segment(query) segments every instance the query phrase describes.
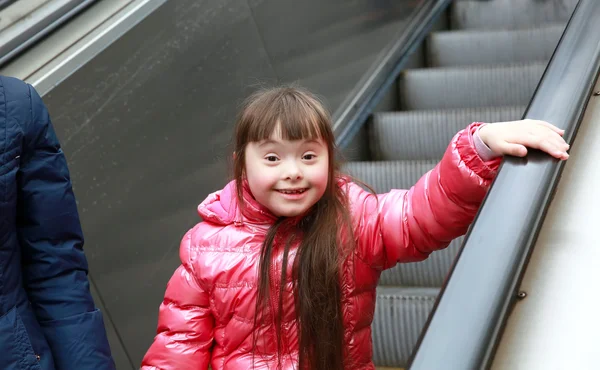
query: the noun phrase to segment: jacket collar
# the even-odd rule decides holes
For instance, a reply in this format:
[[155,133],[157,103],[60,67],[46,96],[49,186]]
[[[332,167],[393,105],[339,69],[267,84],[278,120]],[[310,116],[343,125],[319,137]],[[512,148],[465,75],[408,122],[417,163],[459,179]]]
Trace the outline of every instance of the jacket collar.
[[235,181],[231,181],[221,190],[210,194],[198,207],[198,214],[205,220],[216,224],[223,225],[235,224],[239,226],[245,223],[268,225],[272,224],[278,219],[268,209],[260,204],[252,195],[246,181],[243,185],[243,198],[244,206],[240,207],[237,195],[237,189]]

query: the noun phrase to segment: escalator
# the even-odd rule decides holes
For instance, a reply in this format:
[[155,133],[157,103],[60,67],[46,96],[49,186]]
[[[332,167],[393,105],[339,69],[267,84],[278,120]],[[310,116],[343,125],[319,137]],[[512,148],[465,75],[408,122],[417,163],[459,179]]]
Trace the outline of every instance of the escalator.
[[[397,90],[397,106],[395,111],[374,112],[358,140],[368,149],[362,157],[347,164],[346,169],[354,176],[372,186],[378,192],[385,192],[391,188],[408,188],[440,160],[452,136],[471,122],[478,121],[491,122],[521,119],[576,4],[577,0],[559,1],[493,0],[489,1],[455,1],[450,7],[435,31],[429,34],[418,53],[422,63],[418,68],[404,69],[393,88]],[[426,262],[402,264],[382,274],[377,293],[377,304],[373,327],[374,363],[380,367],[403,368],[407,363],[463,239],[462,237],[451,242],[446,250],[432,254]]]

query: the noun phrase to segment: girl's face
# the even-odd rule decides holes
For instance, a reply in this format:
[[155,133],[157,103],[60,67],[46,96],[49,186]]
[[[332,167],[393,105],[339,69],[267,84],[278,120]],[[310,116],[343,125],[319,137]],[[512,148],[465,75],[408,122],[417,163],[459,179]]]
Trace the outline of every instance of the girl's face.
[[302,214],[316,204],[326,191],[328,181],[329,165],[329,158],[327,145],[322,139],[312,140],[297,140],[291,141],[282,139],[278,129],[269,139],[258,142],[252,142],[247,145],[245,153],[245,173],[251,191],[256,200],[278,217],[294,217]]

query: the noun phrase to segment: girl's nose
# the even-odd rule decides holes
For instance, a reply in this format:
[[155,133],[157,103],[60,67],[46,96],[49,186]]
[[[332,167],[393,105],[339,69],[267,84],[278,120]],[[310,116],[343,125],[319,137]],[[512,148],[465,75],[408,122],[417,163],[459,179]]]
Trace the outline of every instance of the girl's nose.
[[295,163],[290,163],[287,170],[287,178],[293,180],[297,180],[302,178],[302,172],[299,166]]

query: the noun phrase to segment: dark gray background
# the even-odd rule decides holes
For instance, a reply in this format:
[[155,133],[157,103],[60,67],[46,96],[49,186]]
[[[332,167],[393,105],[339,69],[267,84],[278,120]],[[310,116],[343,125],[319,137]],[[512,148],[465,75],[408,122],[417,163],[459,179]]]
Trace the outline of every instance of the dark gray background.
[[322,96],[331,110],[335,110],[385,47],[402,28],[422,0],[404,1],[380,0],[247,0],[178,0],[168,2],[44,97],[68,158],[86,239],[86,247],[97,303],[104,311],[112,346],[119,369],[137,368],[155,333],[158,307],[162,299],[166,283],[179,263],[178,246],[184,233],[199,220],[195,207],[210,193],[221,188],[228,179],[227,159],[232,125],[240,100],[259,85],[297,81]]

